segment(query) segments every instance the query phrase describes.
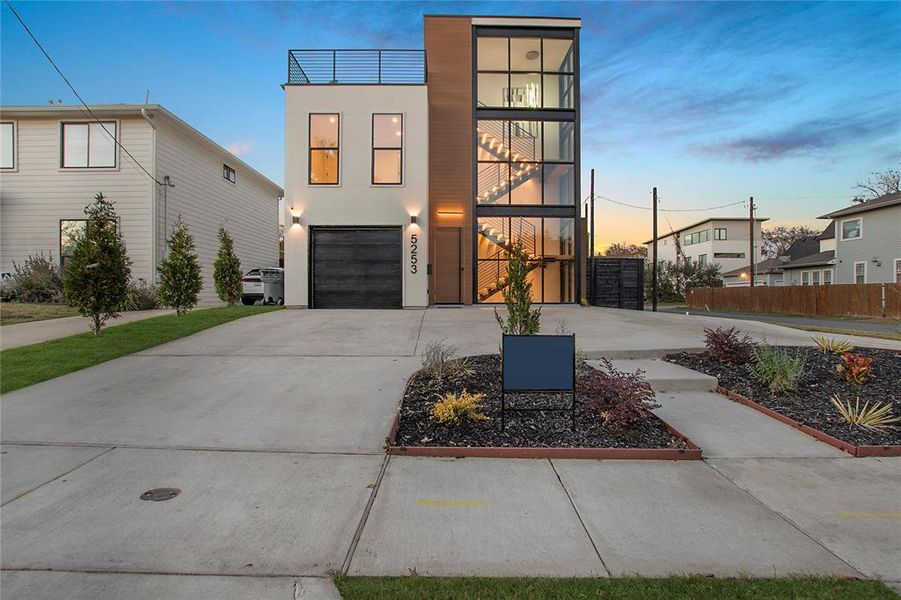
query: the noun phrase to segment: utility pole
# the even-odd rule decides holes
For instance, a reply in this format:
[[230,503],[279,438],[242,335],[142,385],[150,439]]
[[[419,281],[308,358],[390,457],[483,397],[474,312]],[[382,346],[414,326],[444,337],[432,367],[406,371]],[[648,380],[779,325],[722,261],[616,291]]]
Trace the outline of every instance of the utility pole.
[[595,170],[592,168],[590,172],[590,255],[593,259],[595,250],[595,174]]
[[754,287],[755,283],[755,269],[754,246],[754,228],[755,224],[754,211],[754,200],[752,195],[749,204],[749,237],[750,241],[749,246],[750,253],[749,270],[749,281],[750,287]]
[[652,268],[652,311],[657,312],[658,282],[658,273],[657,234],[657,188],[653,187],[653,201],[652,212],[653,216],[652,233],[652,253],[653,257]]

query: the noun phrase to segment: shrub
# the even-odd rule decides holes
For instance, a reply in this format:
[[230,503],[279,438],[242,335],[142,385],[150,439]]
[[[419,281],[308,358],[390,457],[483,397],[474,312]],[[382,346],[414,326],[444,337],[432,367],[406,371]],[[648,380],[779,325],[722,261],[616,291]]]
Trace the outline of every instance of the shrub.
[[872,363],[872,359],[864,356],[845,352],[842,356],[842,363],[835,366],[836,370],[843,375],[846,381],[859,385],[864,384],[869,378],[874,377],[870,369]]
[[820,335],[811,338],[822,352],[828,354],[842,354],[851,351],[854,347],[852,343],[843,339],[828,338],[825,336]]
[[169,252],[158,267],[160,278],[158,290],[160,300],[164,305],[175,309],[180,316],[195,306],[202,286],[201,271],[195,251],[194,241],[180,215],[174,226],[173,232],[168,240]]
[[805,363],[803,356],[789,350],[766,345],[755,347],[752,351],[753,365],[752,369],[758,380],[769,387],[774,392],[796,391],[798,381],[804,369]]
[[843,419],[851,425],[871,429],[880,429],[891,426],[895,423],[901,421],[899,417],[892,416],[892,405],[875,402],[871,407],[868,400],[861,408],[859,396],[853,408],[849,400],[844,405],[838,395],[833,395],[831,401],[838,411]]
[[469,368],[465,359],[457,358],[457,350],[455,346],[449,345],[442,339],[428,344],[422,356],[422,367],[432,379],[439,383],[451,375],[468,374],[473,372]]
[[748,362],[755,344],[751,337],[747,334],[740,335],[738,330],[734,327],[727,329],[719,327],[715,329],[705,328],[705,343],[708,354],[721,361],[736,364],[743,364]]
[[127,301],[131,262],[126,253],[125,245],[120,233],[118,218],[113,203],[105,198],[102,193],[98,193],[93,203],[84,209],[87,219],[85,234],[76,242],[73,252],[66,265],[64,273],[65,293],[68,304],[77,309],[80,314],[91,319],[93,332],[98,335],[101,328],[108,319],[116,316],[124,307]]
[[[722,287],[722,278],[719,265],[711,263],[704,265],[686,260],[674,261],[658,261],[658,300],[664,302],[681,302],[685,300],[685,292],[688,287]],[[648,264],[645,269],[645,297],[651,300],[653,281],[652,265]]]
[[601,417],[608,426],[615,430],[622,429],[647,420],[653,417],[652,409],[660,406],[654,402],[654,391],[644,377],[644,372],[640,370],[633,373],[627,373],[617,370],[608,359],[601,358],[602,368],[579,380],[577,387],[577,394],[583,407]]
[[471,394],[464,389],[461,394],[449,393],[445,394],[433,407],[432,414],[440,423],[448,424],[457,426],[472,421],[482,421],[489,420],[489,417],[481,412],[481,405],[485,398],[484,393]]
[[222,225],[218,231],[219,247],[217,257],[214,263],[214,282],[215,290],[219,298],[230,306],[235,306],[242,298],[242,276],[241,263],[234,251],[233,241],[229,233]]
[[160,305],[156,289],[153,285],[148,284],[142,279],[134,280],[129,283],[126,304],[126,310],[132,311],[143,310],[150,310],[158,308]]
[[529,271],[528,256],[520,240],[513,244],[508,254],[507,265],[507,284],[503,293],[508,315],[505,321],[495,308],[494,312],[496,319],[503,333],[514,335],[536,335],[540,329],[540,308],[532,310],[531,283],[527,280]]
[[11,281],[6,284],[8,299],[20,302],[47,303],[62,303],[65,299],[63,281],[60,271],[52,260],[52,255],[45,257],[42,253],[37,256],[28,256],[21,265],[13,262],[14,273]]

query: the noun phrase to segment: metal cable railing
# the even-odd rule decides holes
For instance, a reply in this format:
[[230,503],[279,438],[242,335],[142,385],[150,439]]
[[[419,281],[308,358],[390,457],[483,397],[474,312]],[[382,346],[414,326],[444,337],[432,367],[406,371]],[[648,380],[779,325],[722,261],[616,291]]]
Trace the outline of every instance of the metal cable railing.
[[349,49],[330,49],[324,50],[302,49],[289,50],[288,59],[288,85],[388,84],[397,85],[412,85],[425,83],[426,78],[425,50],[393,49],[377,49],[371,50]]

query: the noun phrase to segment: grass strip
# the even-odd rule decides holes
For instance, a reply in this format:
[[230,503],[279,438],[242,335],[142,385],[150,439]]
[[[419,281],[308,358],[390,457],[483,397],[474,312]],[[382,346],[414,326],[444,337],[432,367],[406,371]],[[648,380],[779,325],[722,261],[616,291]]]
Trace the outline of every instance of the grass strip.
[[0,352],[0,393],[5,393],[57,377],[196,333],[203,330],[238,319],[279,309],[274,306],[237,306],[195,310],[181,316],[170,314],[106,328],[98,335],[89,332],[6,350]]
[[445,578],[414,576],[410,577],[352,577],[342,576],[334,580],[344,600],[362,600],[390,598],[394,600],[490,600],[587,599],[694,600],[699,598],[710,599],[747,600],[788,598],[795,599],[891,600],[898,597],[880,581],[817,577],[812,578],[760,579],[726,579],[702,577],[673,577],[658,579],[647,579],[635,577],[603,579],[593,578]]
[[8,302],[2,302],[0,305],[0,326],[29,322],[74,316],[78,315],[77,310],[66,305],[57,304],[20,303]]

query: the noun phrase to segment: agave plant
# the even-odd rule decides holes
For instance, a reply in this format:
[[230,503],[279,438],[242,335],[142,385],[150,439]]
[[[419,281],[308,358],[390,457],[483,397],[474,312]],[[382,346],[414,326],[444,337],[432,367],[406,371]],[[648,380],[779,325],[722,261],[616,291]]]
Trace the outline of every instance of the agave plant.
[[822,352],[826,354],[843,354],[854,349],[853,344],[847,340],[843,339],[828,338],[822,335],[811,338]]
[[830,400],[845,421],[852,425],[869,429],[880,429],[891,426],[901,420],[901,418],[892,415],[892,405],[876,402],[871,406],[867,400],[861,408],[859,396],[852,408],[850,401],[843,403],[836,393]]

